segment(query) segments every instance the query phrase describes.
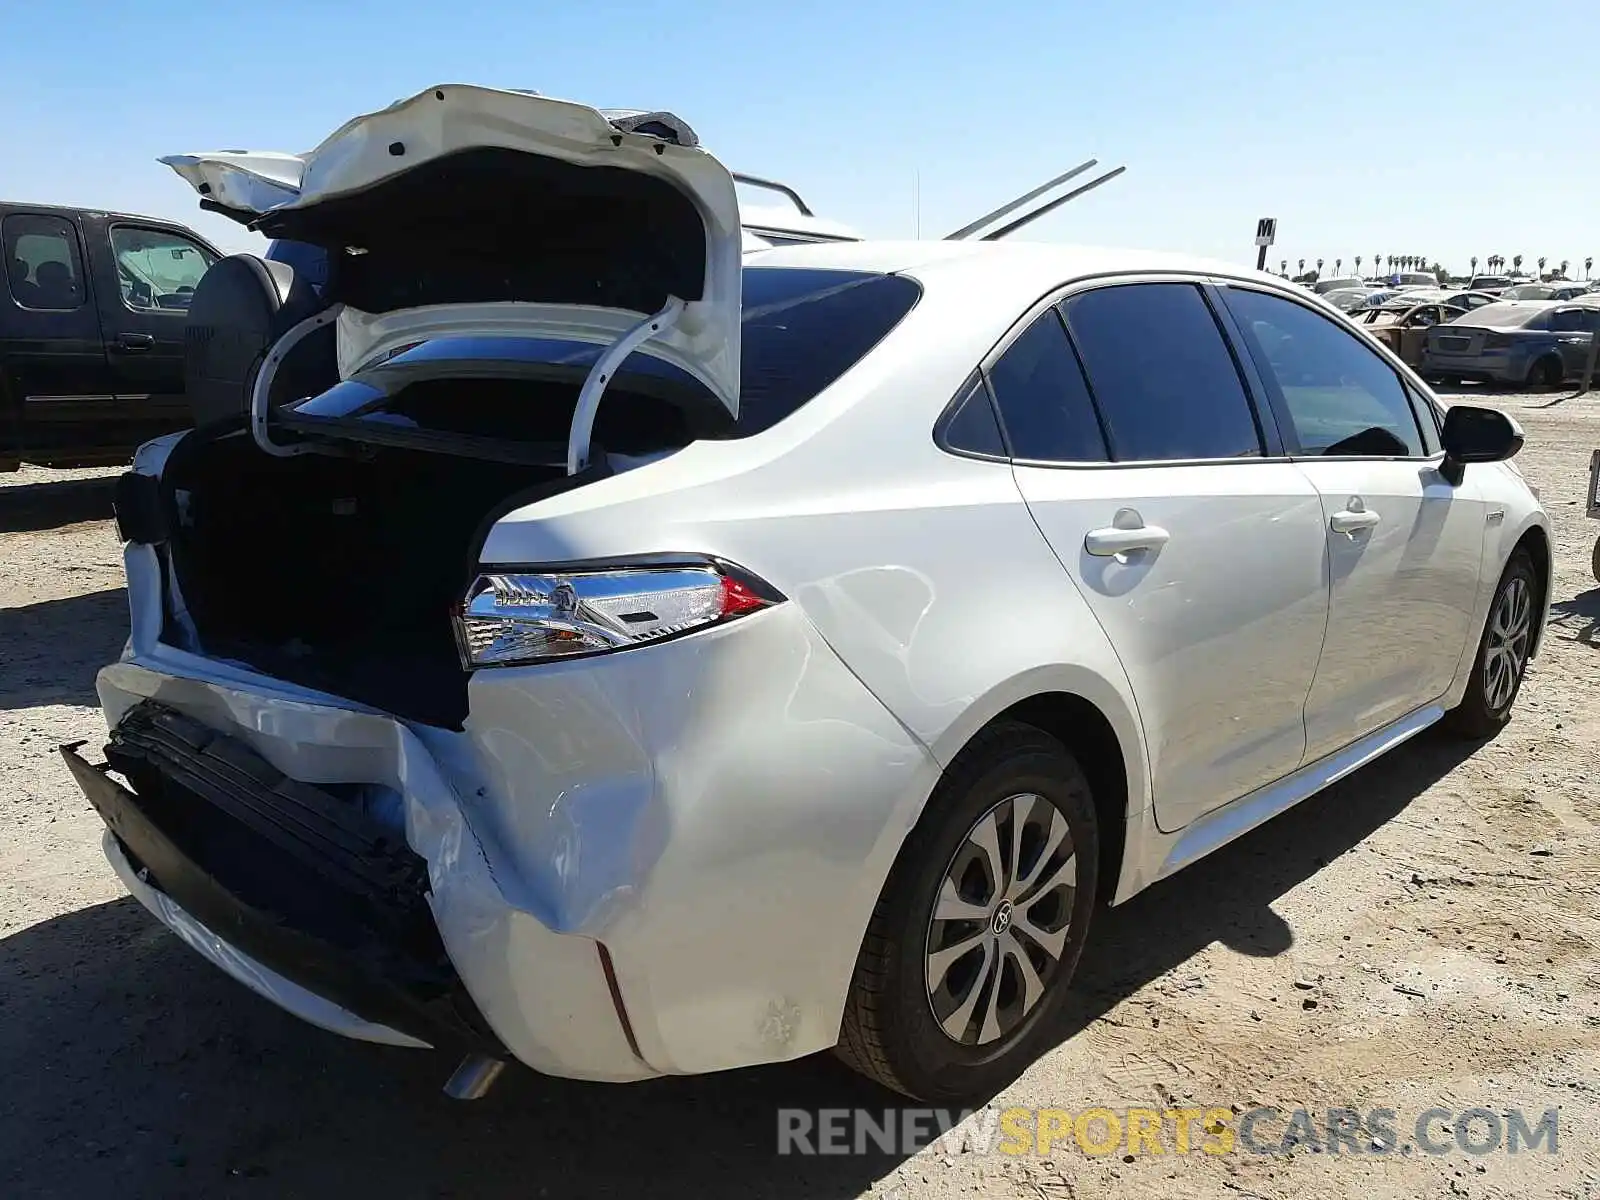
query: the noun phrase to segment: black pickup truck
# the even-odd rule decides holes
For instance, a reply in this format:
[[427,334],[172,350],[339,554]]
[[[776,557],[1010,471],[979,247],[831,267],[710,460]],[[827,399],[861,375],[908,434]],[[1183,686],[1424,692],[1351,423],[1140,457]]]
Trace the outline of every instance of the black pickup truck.
[[159,219],[93,210],[0,202],[0,439],[0,470],[15,470],[22,461],[51,466],[82,466],[125,461],[141,442],[192,423],[184,395],[184,331],[190,298],[202,275],[222,254],[189,228]]

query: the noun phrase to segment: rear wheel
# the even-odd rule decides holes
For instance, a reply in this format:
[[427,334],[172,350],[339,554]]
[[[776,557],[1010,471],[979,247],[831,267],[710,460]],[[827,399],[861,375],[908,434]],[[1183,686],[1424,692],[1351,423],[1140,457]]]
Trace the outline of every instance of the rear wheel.
[[1530,369],[1527,380],[1528,387],[1538,390],[1548,390],[1560,387],[1564,374],[1563,365],[1558,357],[1547,356],[1536,361]]
[[1592,560],[1591,565],[1592,573],[1596,580],[1600,582],[1600,539],[1597,539],[1592,554]]
[[1539,588],[1530,555],[1519,549],[1509,563],[1493,597],[1468,688],[1460,705],[1447,715],[1447,728],[1466,738],[1485,738],[1494,735],[1508,722],[1526,670],[1533,641],[1535,616],[1539,603]]
[[860,953],[842,1025],[839,1055],[851,1066],[886,1086],[926,1102],[947,1102],[994,1094],[1051,1045],[1089,926],[1097,885],[1098,833],[1090,788],[1079,764],[1059,742],[1031,726],[1006,722],[984,732],[952,763],[904,847],[876,906]]

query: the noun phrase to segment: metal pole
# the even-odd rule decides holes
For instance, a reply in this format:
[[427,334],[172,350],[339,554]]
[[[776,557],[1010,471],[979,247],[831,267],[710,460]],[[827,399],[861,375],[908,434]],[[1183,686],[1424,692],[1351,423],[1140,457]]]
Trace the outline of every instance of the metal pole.
[[1256,265],[1256,270],[1261,271],[1265,269],[1268,246],[1263,245],[1258,248],[1258,257]]
[[1011,212],[1048,191],[1096,166],[1098,160],[1090,159],[1042,185],[1015,199],[947,236],[942,240],[960,240],[993,221]]
[[1000,229],[985,235],[981,240],[987,241],[1000,239],[1026,224],[1052,211],[1073,199],[1107,182],[1125,172],[1127,167],[1121,166],[1099,177],[1028,213]]

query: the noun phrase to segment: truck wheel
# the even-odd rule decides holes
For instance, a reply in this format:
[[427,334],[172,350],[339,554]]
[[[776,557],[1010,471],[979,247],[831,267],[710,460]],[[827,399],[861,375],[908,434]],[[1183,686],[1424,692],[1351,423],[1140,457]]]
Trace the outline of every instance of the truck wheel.
[[1005,722],[982,732],[951,764],[901,851],[870,920],[847,1001],[837,1053],[848,1065],[884,1085],[926,1103],[951,1103],[994,1094],[1054,1044],[1073,973],[1085,942],[1097,891],[1098,829],[1089,784],[1078,762],[1057,740],[1024,723]]
[[1598,582],[1600,579],[1600,539],[1597,539],[1592,555],[1592,561],[1591,565],[1592,573]]

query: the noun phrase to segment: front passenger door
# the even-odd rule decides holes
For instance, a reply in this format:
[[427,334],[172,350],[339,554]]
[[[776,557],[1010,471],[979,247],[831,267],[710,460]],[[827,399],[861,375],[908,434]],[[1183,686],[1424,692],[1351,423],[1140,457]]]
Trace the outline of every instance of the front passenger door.
[[1330,606],[1326,639],[1305,712],[1308,762],[1333,752],[1446,694],[1471,630],[1485,540],[1486,512],[1472,473],[1454,487],[1441,475],[1437,428],[1430,413],[1417,411],[1397,371],[1369,345],[1311,307],[1277,294],[1237,285],[1220,288],[1252,355],[1297,465],[1315,485],[1322,500]]
[[179,232],[111,217],[100,236],[100,247],[110,246],[109,262],[102,253],[97,283],[108,359],[121,414],[131,424],[133,445],[190,423],[190,415],[184,395],[184,341],[188,304],[199,281],[216,257],[211,250]]

